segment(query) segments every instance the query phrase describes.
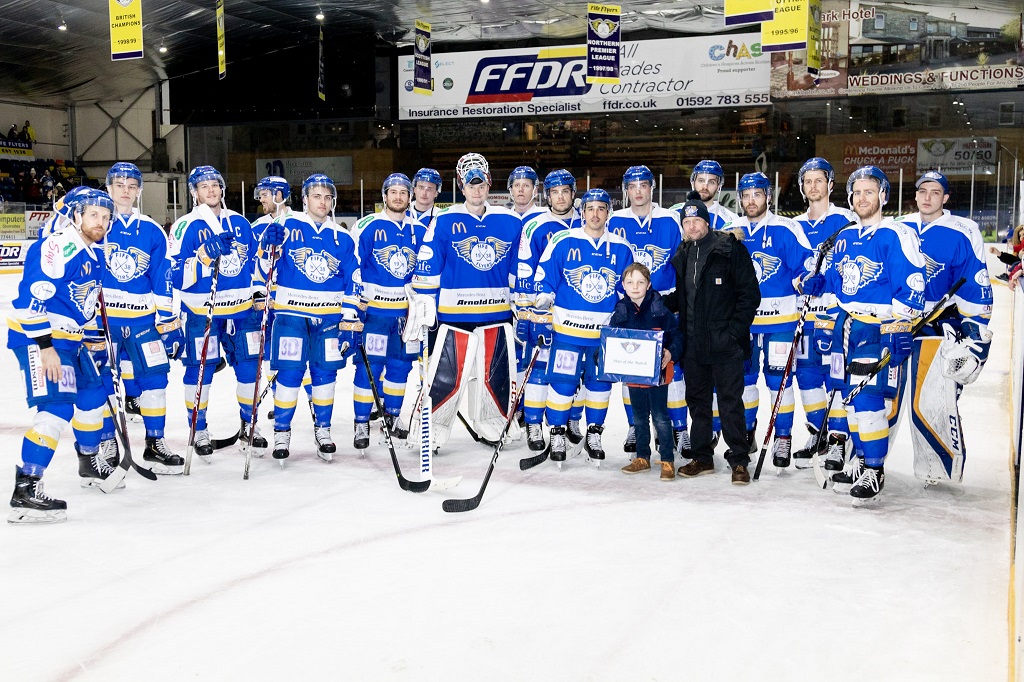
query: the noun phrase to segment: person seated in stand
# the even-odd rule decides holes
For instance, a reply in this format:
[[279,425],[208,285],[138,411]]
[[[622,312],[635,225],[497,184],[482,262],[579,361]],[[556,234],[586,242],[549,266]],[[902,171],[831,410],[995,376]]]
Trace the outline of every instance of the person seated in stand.
[[[683,340],[673,315],[665,305],[659,292],[650,287],[650,270],[641,263],[635,262],[626,267],[623,274],[623,287],[627,296],[617,302],[609,323],[610,327],[664,331],[662,354],[659,365],[664,378],[664,370],[673,362],[681,362]],[[629,384],[636,436],[636,458],[621,470],[628,475],[650,471],[651,446],[650,422],[653,421],[658,440],[658,448],[661,458],[661,481],[670,481],[675,479],[673,430],[668,411],[668,381],[655,386]],[[667,376],[672,379],[671,368]]]

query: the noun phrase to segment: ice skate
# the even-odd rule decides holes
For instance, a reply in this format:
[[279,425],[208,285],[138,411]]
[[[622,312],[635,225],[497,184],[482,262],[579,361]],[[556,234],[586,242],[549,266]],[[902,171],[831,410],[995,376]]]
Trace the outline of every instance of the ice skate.
[[289,456],[289,451],[291,432],[290,430],[275,430],[274,435],[274,449],[272,455],[275,460],[279,460],[283,469],[285,461]]
[[773,443],[772,456],[772,461],[774,466],[780,470],[789,466],[791,462],[791,450],[792,438],[789,436],[778,436]]
[[849,493],[852,487],[859,479],[865,468],[864,461],[862,457],[854,457],[847,465],[843,471],[837,473],[832,476],[833,487],[833,491],[839,494],[845,494]]
[[636,453],[636,435],[634,426],[630,425],[627,434],[626,438],[623,444],[623,451],[629,453]]
[[675,454],[676,458],[687,459],[691,459],[691,443],[688,431],[687,429],[678,429],[674,431],[674,438]]
[[369,446],[369,422],[355,422],[354,426],[355,434],[354,432],[353,445],[356,450],[366,450]]
[[846,454],[845,456],[847,437],[845,434],[835,433],[830,433],[827,441],[828,447],[825,458],[824,468],[829,471],[842,471],[846,463]]
[[331,437],[329,426],[316,426],[314,429],[314,435],[318,450],[317,454],[320,459],[326,462],[331,462],[333,459],[333,455],[336,451],[336,446]]
[[129,421],[136,423],[142,422],[143,420],[140,406],[137,397],[130,396],[125,399],[125,412],[127,413]]
[[[258,425],[253,430],[252,447],[258,451],[266,449],[269,445],[267,439],[261,435]],[[250,423],[246,420],[242,420],[239,435],[239,442],[242,443],[243,447],[247,447],[249,436]],[[263,456],[261,452],[259,456]]]
[[195,432],[194,445],[195,454],[203,461],[208,464],[212,463],[213,448],[210,436],[208,430],[204,429]]
[[[102,450],[98,449],[92,453],[83,453],[77,441],[74,446],[78,455],[80,483],[81,487],[98,487],[110,474],[114,473],[114,469],[102,455]],[[122,480],[115,488],[120,489],[126,487]]]
[[605,452],[603,449],[601,441],[601,435],[604,429],[602,425],[595,425],[591,424],[588,428],[584,447],[591,461],[596,467],[600,468],[601,461],[605,459]]
[[574,445],[577,445],[583,441],[583,433],[582,433],[579,419],[574,420],[570,419],[567,424],[566,436],[569,442]]
[[112,438],[101,441],[100,446],[100,450],[106,460],[107,460],[111,467],[116,467],[120,459],[120,455],[118,443],[116,438]]
[[550,457],[551,461],[555,462],[557,467],[561,470],[563,464],[566,459],[566,444],[565,427],[559,426],[555,426],[550,429],[549,439]]
[[143,458],[153,473],[163,475],[179,475],[183,473],[184,459],[169,449],[164,438],[147,438]]
[[884,471],[882,466],[874,467],[865,466],[863,471],[860,476],[850,489],[850,494],[853,499],[853,506],[864,506],[877,500],[884,487]]
[[805,424],[810,435],[804,447],[792,453],[792,458],[795,468],[800,469],[805,469],[813,467],[813,458],[815,445],[819,445],[818,454],[822,455],[827,451],[828,443],[827,439],[822,439],[820,445],[818,443],[818,432],[817,428],[810,424]]
[[16,482],[10,505],[12,509],[8,518],[8,523],[57,523],[66,521],[66,502],[50,497],[44,493],[41,477],[24,473],[20,467],[16,467]]
[[409,434],[409,429],[402,425],[399,415],[386,414],[384,420],[387,424],[393,439],[400,439],[404,440],[408,438]]
[[528,448],[532,451],[538,452],[544,450],[546,446],[544,441],[542,424],[532,424],[526,424]]
[[756,435],[757,421],[755,420],[752,429],[747,430],[747,434],[748,454],[754,454],[757,452]]

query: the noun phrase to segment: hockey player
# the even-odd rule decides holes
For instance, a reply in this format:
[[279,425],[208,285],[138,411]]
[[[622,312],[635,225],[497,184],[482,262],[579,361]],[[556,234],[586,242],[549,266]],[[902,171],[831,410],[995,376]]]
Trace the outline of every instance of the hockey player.
[[597,380],[597,355],[601,327],[607,324],[620,297],[624,295],[621,279],[624,270],[634,259],[634,250],[626,240],[606,228],[611,210],[611,196],[603,189],[592,189],[585,193],[581,202],[584,214],[583,228],[561,231],[554,235],[544,252],[536,273],[537,289],[534,306],[542,310],[552,309],[553,319],[553,341],[548,355],[546,416],[550,429],[550,458],[558,464],[566,459],[566,425],[577,386],[581,379],[587,391],[586,407],[588,428],[584,445],[590,458],[598,463],[606,457],[601,441],[612,383]]
[[[239,440],[248,442],[256,371],[256,357],[259,347],[258,339],[263,310],[254,308],[254,294],[263,292],[253,285],[257,246],[251,226],[246,219],[223,205],[224,179],[213,166],[198,166],[189,173],[188,182],[195,208],[177,223],[170,235],[173,285],[179,293],[184,317],[185,347],[181,357],[185,370],[183,381],[186,409],[191,424],[200,362],[215,364],[223,353],[236,376],[236,395],[241,423]],[[214,371],[205,371],[195,426],[195,452],[207,459],[213,452],[206,420],[206,408]],[[201,357],[214,274],[217,278],[208,350],[205,360]],[[265,450],[267,442],[256,429],[252,439],[254,447]]]
[[[675,273],[669,262],[682,240],[682,235],[678,213],[661,207],[651,200],[656,180],[648,167],[642,165],[629,167],[623,175],[622,189],[630,204],[628,208],[616,210],[608,220],[607,229],[627,241],[633,249],[634,259],[648,267],[651,277],[650,286],[664,297],[669,296],[675,288]],[[680,364],[676,364],[672,381],[668,390],[668,408],[673,427],[677,451],[686,458],[690,448],[685,397],[685,385]],[[623,449],[628,452],[635,452],[635,433],[627,386],[623,383],[622,392],[629,428]]]
[[337,371],[345,366],[347,356],[359,341],[358,332],[362,329],[358,319],[355,285],[360,279],[353,237],[333,220],[336,191],[333,181],[325,174],[313,174],[304,181],[302,191],[305,213],[291,213],[283,223],[274,222],[266,227],[262,248],[281,247],[276,269],[273,302],[275,317],[271,347],[271,369],[277,371],[274,404],[274,459],[283,460],[290,456],[291,424],[304,374],[308,366],[311,379],[315,438],[320,459],[330,462],[336,449],[330,434]]
[[543,213],[546,209],[536,205],[537,186],[540,178],[534,169],[528,166],[520,166],[515,168],[509,176],[507,182],[507,188],[510,194],[511,200],[510,208],[521,217],[524,226],[536,216]]
[[112,340],[111,361],[120,363],[127,395],[136,396],[146,431],[146,445],[143,458],[156,474],[180,474],[185,460],[170,450],[164,438],[166,411],[166,391],[171,359],[177,358],[183,349],[184,335],[180,320],[173,310],[166,236],[161,226],[149,217],[140,213],[135,205],[143,189],[142,173],[133,163],[119,162],[110,167],[106,179],[107,190],[117,208],[104,246],[107,268],[102,282]]
[[[515,295],[517,304],[516,338],[522,349],[519,376],[521,383],[525,366],[537,345],[550,345],[552,336],[550,312],[535,307],[536,280],[535,275],[541,256],[553,235],[565,230],[580,227],[582,223],[578,212],[574,207],[576,180],[568,170],[552,170],[544,179],[544,190],[549,208],[547,212],[535,216],[524,225],[517,258]],[[529,449],[544,450],[543,419],[547,393],[546,375],[547,349],[542,349],[526,386],[523,403]],[[567,436],[574,445],[581,442],[580,420],[583,410],[583,401],[574,404],[567,427]]]
[[[93,190],[81,195],[71,212],[72,226],[31,245],[27,251],[24,272],[8,323],[8,344],[19,362],[30,408],[37,408],[32,427],[26,432],[21,449],[22,465],[17,468],[9,521],[16,523],[44,523],[66,521],[66,502],[45,495],[41,479],[54,454],[62,431],[71,421],[78,445],[79,473],[83,488],[98,484],[114,471],[100,453],[99,440],[105,395],[96,360],[105,361],[105,342],[95,319],[105,264],[100,243],[108,231],[115,206],[107,194]],[[96,350],[97,358],[82,344],[85,337]]]
[[[744,402],[750,452],[755,450],[756,420],[759,403],[758,378],[763,369],[767,386],[774,393],[779,390],[791,348],[798,318],[797,293],[794,282],[804,275],[813,253],[800,225],[791,219],[773,214],[769,209],[772,192],[771,180],[763,173],[758,172],[742,175],[738,188],[744,217],[732,226],[743,229],[744,241],[751,255],[760,286],[761,300],[751,330],[752,352],[745,369]],[[775,439],[772,450],[773,464],[777,467],[787,467],[790,462],[794,403],[792,374],[788,374],[775,425]]]
[[[812,297],[805,321],[805,329],[801,347],[797,349],[795,373],[810,436],[805,447],[793,453],[793,461],[797,468],[811,467],[814,445],[819,442],[817,431],[827,408],[827,389],[839,388],[840,383],[831,378],[826,362],[813,343],[813,329],[818,313],[824,314],[829,309],[830,299]],[[805,162],[799,170],[798,179],[801,194],[808,204],[808,210],[795,218],[803,230],[812,249],[818,249],[822,242],[842,227],[857,220],[856,214],[849,210],[835,206],[830,200],[834,184],[834,169],[828,161],[818,156]],[[828,437],[819,439],[823,446],[845,446],[848,430],[844,409],[839,405],[833,405],[827,421]],[[828,256],[822,265],[823,272],[829,265],[832,259]]]
[[[719,230],[738,220],[739,216],[720,204],[717,198],[724,183],[724,172],[720,164],[713,160],[702,160],[695,165],[690,178],[692,190],[698,192],[708,211],[711,219],[711,230]],[[685,203],[681,202],[672,206],[670,210],[680,213]]]
[[948,306],[917,336],[910,367],[910,401],[915,475],[931,485],[941,480],[961,481],[966,450],[957,405],[963,386],[976,380],[987,359],[992,336],[988,326],[994,299],[985,261],[983,240],[977,224],[969,219],[953,215],[943,207],[949,199],[949,183],[943,174],[929,170],[916,181],[916,201],[919,212],[898,219],[918,233],[925,264],[925,310],[930,310],[961,276],[965,281]]
[[833,475],[834,491],[850,493],[856,503],[874,499],[884,487],[884,462],[888,449],[889,424],[887,419],[885,400],[896,396],[901,366],[913,351],[912,320],[922,312],[925,292],[924,262],[916,235],[907,226],[882,216],[882,209],[889,197],[890,185],[886,175],[878,167],[866,166],[853,171],[846,184],[850,205],[858,217],[860,225],[848,227],[840,233],[832,250],[832,268],[803,282],[803,293],[814,296],[827,292],[834,295],[837,305],[835,317],[830,320],[817,319],[814,339],[822,353],[830,354],[830,366],[834,377],[844,377],[843,393],[846,397],[865,377],[851,371],[879,361],[888,352],[888,363],[853,399],[846,411],[856,455],[845,470]]
[[[384,418],[393,435],[402,438],[408,437],[408,429],[400,425],[398,417],[402,406],[407,380],[419,350],[418,339],[412,339],[407,345],[402,338],[408,307],[405,285],[411,282],[416,265],[417,252],[424,239],[426,229],[408,213],[414,184],[403,173],[392,173],[381,186],[385,209],[359,221],[357,251],[361,265],[362,303],[366,310],[363,332],[364,345],[376,385],[383,387]],[[354,446],[360,450],[369,447],[369,423],[374,405],[370,381],[362,362],[356,362],[354,390],[355,426]]]
[[408,209],[409,216],[426,230],[435,216],[435,200],[442,188],[442,178],[439,172],[432,168],[420,168],[413,177],[413,200]]
[[461,157],[456,167],[457,180],[467,200],[438,213],[419,248],[413,285],[417,293],[411,303],[405,341],[418,337],[421,325],[432,327],[436,321],[442,323],[431,341],[430,367],[427,375],[433,407],[433,434],[436,447],[444,446],[464,393],[469,385],[469,423],[480,438],[496,443],[507,420],[510,401],[515,392],[515,356],[513,331],[511,325],[510,289],[514,284],[515,255],[523,223],[512,210],[487,204],[491,178],[486,158],[472,152]]

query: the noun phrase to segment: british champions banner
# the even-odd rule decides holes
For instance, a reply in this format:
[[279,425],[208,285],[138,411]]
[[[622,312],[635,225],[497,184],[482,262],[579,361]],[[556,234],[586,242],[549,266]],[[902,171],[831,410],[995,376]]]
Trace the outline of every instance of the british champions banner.
[[717,36],[703,36],[622,43],[619,53],[619,84],[587,83],[587,45],[434,54],[431,66],[435,88],[432,96],[416,94],[414,84],[415,60],[412,54],[397,57],[400,118],[406,120],[469,118],[578,113],[602,113],[631,110],[665,110],[762,105],[768,103],[769,73],[768,55],[761,53],[759,32]]
[[588,3],[587,36],[587,83],[619,84],[620,80],[619,73],[619,61],[621,36],[620,25],[621,6],[615,5],[607,5],[595,3]]
[[143,58],[143,49],[142,0],[108,0],[111,50],[111,58],[113,61]]

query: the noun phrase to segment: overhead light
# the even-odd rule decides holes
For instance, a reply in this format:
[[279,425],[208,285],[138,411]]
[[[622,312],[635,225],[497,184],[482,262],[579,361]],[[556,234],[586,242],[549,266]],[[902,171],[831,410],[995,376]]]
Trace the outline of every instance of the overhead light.
[[318,10],[316,16],[315,14],[315,19],[319,21],[323,21],[325,19],[325,15],[320,7],[318,7]]
[[57,29],[61,31],[66,31],[68,28],[61,12],[60,17],[60,22],[57,26]]
[[489,0],[480,0],[482,4],[488,4],[489,2]]
[[163,39],[158,49],[158,51],[162,54],[163,54],[167,52],[167,48],[165,45]]

